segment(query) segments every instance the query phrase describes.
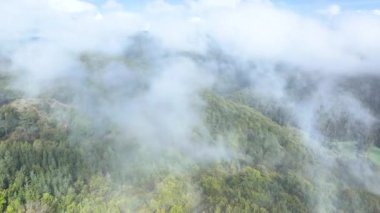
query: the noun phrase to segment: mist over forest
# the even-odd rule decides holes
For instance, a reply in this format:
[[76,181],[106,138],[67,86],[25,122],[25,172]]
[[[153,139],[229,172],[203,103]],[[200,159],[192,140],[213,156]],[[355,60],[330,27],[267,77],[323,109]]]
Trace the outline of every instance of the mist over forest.
[[190,0],[174,3],[160,0],[150,1],[139,9],[133,9],[116,0],[109,0],[99,4],[78,0],[1,0],[0,8],[0,212],[276,212],[380,212],[380,10],[358,10],[332,5],[305,13],[275,1],[263,0]]

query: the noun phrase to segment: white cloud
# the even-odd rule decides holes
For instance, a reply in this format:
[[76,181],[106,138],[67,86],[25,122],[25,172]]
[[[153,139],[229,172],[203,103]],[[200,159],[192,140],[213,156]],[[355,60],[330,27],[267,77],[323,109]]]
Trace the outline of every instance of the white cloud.
[[375,9],[377,10],[372,10],[372,13],[375,15],[380,16],[380,9]]
[[242,1],[240,0],[203,0],[199,1],[205,6],[210,7],[235,7]]
[[117,1],[115,0],[108,0],[102,5],[102,9],[103,8],[107,10],[111,10],[118,11],[125,9],[123,5]]
[[280,9],[266,1],[240,1],[236,0],[216,1],[211,0],[193,1],[185,5],[173,5],[160,1],[150,4],[139,12],[131,12],[110,0],[100,13],[96,6],[82,1],[74,0],[61,1],[57,0],[42,1],[20,0],[0,2],[0,23],[2,27],[0,34],[0,41],[6,46],[11,46],[36,34],[52,42],[63,43],[66,51],[87,51],[91,50],[119,52],[124,48],[123,44],[128,36],[140,31],[147,31],[161,41],[165,47],[177,51],[190,51],[201,52],[205,51],[210,38],[231,54],[239,55],[245,58],[258,58],[273,61],[285,61],[309,69],[315,68],[324,69],[354,70],[361,66],[373,67],[379,65],[375,60],[380,54],[379,19],[375,16],[371,17],[371,11],[359,13],[341,13],[340,5],[332,5],[324,11],[331,15],[341,14],[333,19],[323,21],[306,15],[302,15],[287,9]]
[[[310,76],[321,75],[325,77],[362,72],[378,73],[380,66],[380,18],[377,10],[360,12],[342,11],[339,5],[332,5],[319,12],[332,18],[317,17],[278,7],[267,1],[212,0],[190,1],[183,5],[174,5],[161,1],[155,1],[140,11],[129,11],[111,0],[101,8],[83,1],[75,0],[1,0],[0,5],[0,53],[9,57],[12,62],[13,71],[21,73],[18,88],[37,93],[46,90],[44,84],[66,74],[70,77],[68,83],[78,80],[78,92],[91,101],[80,100],[86,109],[97,108],[100,113],[109,113],[114,120],[122,119],[121,124],[148,144],[158,143],[154,146],[164,147],[170,143],[176,143],[187,148],[191,144],[186,140],[192,133],[192,128],[199,123],[199,112],[193,100],[199,90],[213,87],[213,79],[209,70],[200,69],[195,62],[176,57],[169,58],[177,53],[206,54],[210,43],[229,56],[234,63],[245,68],[246,62],[252,62],[257,68],[246,67],[244,77],[257,82],[256,86],[269,95],[278,94],[282,95],[284,86],[280,74],[273,71],[278,64],[285,64],[305,72]],[[144,40],[138,43],[137,52],[145,46],[149,46],[144,50],[153,57],[148,61],[154,65],[143,72],[133,72],[120,63],[105,70],[103,74],[112,77],[96,76],[95,80],[103,82],[106,89],[117,84],[122,91],[112,91],[107,95],[115,96],[116,103],[105,100],[99,103],[90,99],[102,98],[92,91],[100,88],[87,88],[81,77],[86,76],[78,62],[79,55],[83,53],[94,53],[115,56],[122,59],[133,36],[144,31],[149,31],[143,34],[153,38],[153,45]],[[149,86],[137,85],[147,90],[133,101],[123,96],[126,90],[136,84],[140,74]],[[321,102],[316,98],[310,105],[300,105],[300,109],[311,111]],[[307,113],[299,112],[312,129],[312,113],[308,119]],[[232,73],[235,68],[227,65],[224,69]],[[321,97],[330,96],[325,91]],[[110,92],[105,89],[102,94]]]
[[331,5],[324,9],[316,11],[319,13],[323,15],[332,16],[336,16],[340,14],[341,14],[342,11],[340,5],[335,4]]
[[96,10],[96,6],[90,3],[78,0],[48,0],[50,6],[54,9],[70,13],[78,13],[85,12],[94,11]]

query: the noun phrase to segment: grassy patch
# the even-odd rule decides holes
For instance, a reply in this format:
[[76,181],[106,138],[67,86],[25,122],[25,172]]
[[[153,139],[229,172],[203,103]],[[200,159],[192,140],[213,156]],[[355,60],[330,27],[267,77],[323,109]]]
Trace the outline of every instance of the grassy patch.
[[368,154],[368,158],[373,162],[379,166],[380,166],[380,149],[376,147],[373,147],[369,149]]

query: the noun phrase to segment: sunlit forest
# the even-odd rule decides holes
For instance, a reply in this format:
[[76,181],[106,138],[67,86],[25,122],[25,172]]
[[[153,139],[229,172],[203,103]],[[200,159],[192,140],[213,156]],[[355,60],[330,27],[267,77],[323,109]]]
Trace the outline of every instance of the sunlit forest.
[[[377,143],[379,130],[366,133],[360,129],[360,124],[353,122],[343,113],[333,117],[328,115],[332,111],[320,112],[320,130],[325,134],[326,151],[336,153],[333,168],[324,168],[316,151],[304,144],[305,134],[293,123],[291,113],[278,102],[258,95],[244,88],[235,88],[221,91],[217,89],[200,91],[199,96],[203,104],[200,110],[203,127],[195,126],[191,131],[191,146],[183,148],[174,144],[160,149],[149,143],[140,143],[133,133],[123,131],[118,123],[106,117],[82,112],[70,98],[71,94],[69,85],[54,88],[35,98],[25,98],[21,92],[8,89],[6,85],[12,76],[2,75],[0,119],[1,123],[0,133],[1,173],[1,210],[8,212],[191,212],[308,212],[319,207],[321,201],[328,200],[334,206],[325,206],[344,212],[377,212],[380,208],[380,197],[366,189],[360,179],[348,168],[356,163],[363,161],[376,172],[380,170],[380,148]],[[94,74],[90,67],[87,79],[90,86],[94,91],[94,103],[113,98],[103,92],[109,88],[102,82],[92,82]],[[214,147],[223,147],[227,150],[209,148]],[[88,60],[82,63],[100,63]],[[377,103],[368,103],[375,108]],[[321,178],[321,182],[316,182],[315,178]],[[226,80],[221,80],[222,85],[226,84]],[[67,94],[60,92],[63,87]],[[321,195],[320,190],[327,192]]]
[[[129,11],[113,1],[97,9],[88,2],[73,0],[67,1],[86,9],[69,11],[61,10],[65,5],[46,4],[42,1],[25,1],[23,7],[9,1],[0,2],[0,17],[14,18],[18,8],[25,13],[25,17],[20,17],[11,26],[0,20],[5,30],[0,33],[0,212],[169,212],[272,213],[323,212],[380,213],[380,66],[376,60],[379,56],[380,32],[373,29],[380,24],[379,16],[353,13],[342,14],[343,23],[330,17],[326,20],[304,15],[265,1],[239,1],[218,5],[212,1],[189,1],[187,7],[161,1],[154,2],[142,12]],[[346,32],[358,32],[351,23],[363,23],[360,31],[368,37],[355,34],[346,42],[334,43]],[[229,23],[218,19],[223,16],[230,17]],[[38,15],[29,8],[38,8]],[[266,19],[274,26],[268,27]]]

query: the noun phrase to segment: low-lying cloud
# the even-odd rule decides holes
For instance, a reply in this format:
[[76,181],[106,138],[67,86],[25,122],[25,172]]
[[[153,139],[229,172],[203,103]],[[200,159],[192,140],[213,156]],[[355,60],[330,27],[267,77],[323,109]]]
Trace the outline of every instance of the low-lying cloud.
[[[204,104],[199,95],[203,90],[211,90],[220,84],[220,75],[225,75],[240,86],[254,90],[263,95],[279,100],[294,112],[296,125],[310,136],[322,148],[325,134],[317,124],[321,114],[337,117],[348,114],[347,125],[354,129],[359,126],[369,130],[371,125],[379,120],[376,114],[367,104],[344,86],[355,76],[378,76],[380,65],[380,18],[376,10],[362,11],[347,10],[336,5],[316,9],[314,14],[307,14],[289,9],[270,1],[214,0],[185,1],[177,4],[171,4],[164,1],[152,1],[139,10],[131,10],[115,0],[110,0],[100,5],[78,0],[2,0],[0,4],[0,55],[4,64],[7,60],[7,70],[16,77],[13,87],[30,96],[40,96],[56,84],[63,84],[66,92],[75,96],[72,101],[80,109],[94,116],[110,118],[130,134],[158,150],[163,149],[167,146],[177,146],[191,157],[203,159],[200,155],[218,159],[229,156],[227,149],[221,146],[194,147],[191,141],[195,128],[202,127],[201,110]],[[227,85],[223,85],[225,90],[232,89]],[[333,125],[335,121],[328,121]]]

